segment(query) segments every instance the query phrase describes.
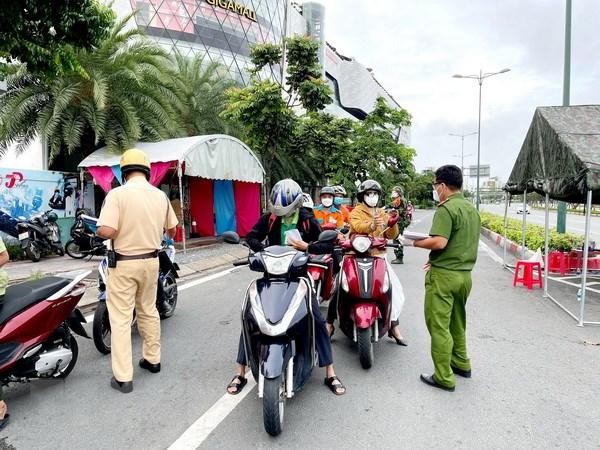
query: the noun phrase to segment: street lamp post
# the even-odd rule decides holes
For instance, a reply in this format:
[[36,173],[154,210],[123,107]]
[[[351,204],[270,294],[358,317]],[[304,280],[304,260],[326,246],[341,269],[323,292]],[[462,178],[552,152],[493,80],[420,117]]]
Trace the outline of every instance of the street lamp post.
[[478,126],[478,130],[477,135],[478,135],[477,158],[477,169],[476,192],[476,207],[479,211],[480,199],[480,145],[481,141],[480,137],[481,125],[481,100],[482,86],[483,80],[492,76],[508,72],[510,70],[508,67],[497,72],[487,73],[483,73],[481,69],[479,75],[464,75],[456,74],[452,76],[455,78],[468,78],[477,80],[479,85],[479,103]]
[[[464,156],[465,158],[464,151],[464,141],[465,137],[471,136],[477,134],[477,132],[471,132],[473,133],[463,134],[447,133],[451,136],[460,137],[461,139],[461,172],[464,178]],[[468,157],[468,156],[472,156],[470,153],[469,155],[465,155]],[[452,155],[455,156],[459,156],[457,155]]]

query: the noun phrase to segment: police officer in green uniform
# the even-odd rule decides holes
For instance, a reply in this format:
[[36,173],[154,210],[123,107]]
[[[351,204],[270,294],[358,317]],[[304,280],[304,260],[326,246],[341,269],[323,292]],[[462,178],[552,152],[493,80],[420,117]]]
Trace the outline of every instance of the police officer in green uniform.
[[425,318],[427,327],[431,336],[431,353],[435,369],[432,375],[421,374],[421,380],[428,385],[450,391],[455,389],[455,374],[467,378],[471,378],[471,364],[467,354],[465,328],[466,330],[466,302],[472,287],[471,272],[476,261],[480,230],[480,218],[477,210],[463,196],[461,192],[463,180],[460,168],[453,165],[446,165],[437,169],[433,192],[434,200],[439,201],[428,238],[415,241],[404,240],[404,244],[431,250],[425,280]]
[[[398,214],[399,219],[398,224],[401,235],[408,226],[409,226],[411,221],[407,209],[408,205],[406,200],[404,197],[404,192],[402,186],[395,186],[392,190],[391,194],[392,202],[390,205],[386,206],[386,210],[395,210]],[[395,259],[390,263],[395,264],[403,264],[404,249],[399,239],[393,240],[400,245],[394,250],[395,255]]]

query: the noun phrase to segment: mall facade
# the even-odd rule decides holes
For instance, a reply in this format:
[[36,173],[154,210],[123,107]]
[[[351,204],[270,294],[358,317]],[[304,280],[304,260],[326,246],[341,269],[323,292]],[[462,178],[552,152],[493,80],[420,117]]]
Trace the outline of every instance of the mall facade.
[[[210,61],[220,63],[230,72],[231,76],[244,84],[249,82],[250,46],[259,43],[281,43],[285,36],[308,35],[320,42],[319,59],[324,69],[323,76],[328,80],[333,92],[333,103],[327,106],[326,111],[337,116],[362,120],[373,109],[377,96],[383,96],[391,106],[400,107],[395,100],[374,77],[370,70],[354,59],[345,56],[326,40],[325,19],[326,9],[321,3],[308,1],[301,4],[284,0],[116,0],[112,5],[121,17],[136,11],[134,18],[136,25],[166,48],[174,49],[186,56],[202,55]],[[398,141],[408,144],[410,139],[410,128],[398,130]],[[283,68],[277,67],[274,71],[264,74],[279,81],[283,78]]]

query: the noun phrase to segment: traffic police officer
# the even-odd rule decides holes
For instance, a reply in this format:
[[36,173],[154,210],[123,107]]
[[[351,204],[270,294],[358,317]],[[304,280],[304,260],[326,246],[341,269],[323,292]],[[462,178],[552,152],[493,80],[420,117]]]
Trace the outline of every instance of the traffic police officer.
[[[392,190],[391,196],[392,198],[392,203],[385,208],[388,210],[395,210],[398,214],[399,219],[398,224],[401,235],[408,226],[409,226],[411,221],[408,212],[408,206],[403,194],[404,194],[402,186],[395,186]],[[394,250],[395,258],[390,264],[403,264],[404,249],[400,241],[397,239],[393,241],[400,245]]]
[[178,220],[166,195],[148,182],[150,175],[150,162],[143,150],[129,149],[121,156],[120,165],[125,184],[110,191],[106,198],[98,220],[98,235],[105,239],[111,239],[117,266],[108,269],[107,300],[111,330],[111,355],[113,375],[110,386],[124,393],[133,391],[133,372],[131,338],[131,324],[135,307],[139,332],[143,340],[143,358],[139,361],[139,366],[153,373],[160,372],[160,320],[156,305],[156,297],[159,262],[157,256],[164,232],[170,237],[174,236]]
[[427,327],[431,336],[431,353],[435,368],[433,375],[421,374],[421,380],[428,385],[450,391],[455,389],[455,374],[467,378],[471,378],[471,364],[467,354],[465,330],[466,326],[466,302],[472,287],[471,272],[476,261],[480,230],[480,218],[477,210],[465,199],[460,191],[463,183],[461,168],[453,165],[447,165],[439,168],[436,172],[433,195],[435,200],[440,202],[435,213],[428,239],[413,241],[404,240],[405,245],[410,245],[431,250],[425,280],[425,318]]

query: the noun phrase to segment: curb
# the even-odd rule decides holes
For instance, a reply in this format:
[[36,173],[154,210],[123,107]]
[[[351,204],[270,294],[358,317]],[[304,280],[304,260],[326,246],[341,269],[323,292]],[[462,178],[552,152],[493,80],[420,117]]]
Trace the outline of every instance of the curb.
[[[481,230],[481,234],[489,239],[494,242],[497,247],[504,248],[505,237],[501,235],[486,228],[482,227]],[[517,258],[521,258],[522,254],[522,246],[506,238],[506,245],[507,253],[511,254]],[[535,252],[525,247],[525,258],[529,258],[533,256]]]

